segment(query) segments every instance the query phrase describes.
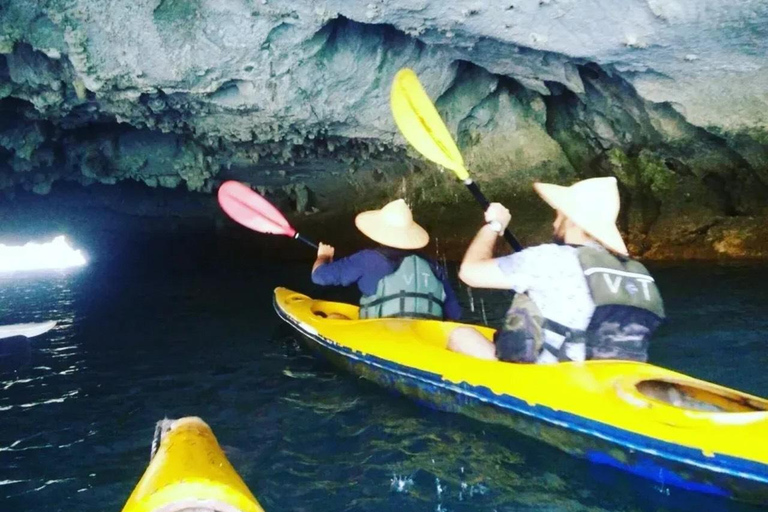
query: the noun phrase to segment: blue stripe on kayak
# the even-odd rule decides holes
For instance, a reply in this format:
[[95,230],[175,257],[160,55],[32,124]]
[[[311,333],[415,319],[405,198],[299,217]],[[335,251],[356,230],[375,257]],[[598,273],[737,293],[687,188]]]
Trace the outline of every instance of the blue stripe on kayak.
[[676,473],[662,466],[655,463],[650,459],[643,459],[632,465],[625,464],[612,457],[605,453],[597,451],[591,451],[586,453],[587,460],[595,463],[607,465],[657,482],[662,482],[666,485],[674,486],[695,492],[705,493],[725,497],[730,497],[731,493],[717,486],[710,484],[688,480],[683,478]]
[[[339,354],[390,373],[397,374],[463,395],[552,424],[605,440],[639,452],[735,477],[768,484],[768,465],[731,456],[719,454],[707,458],[701,450],[671,443],[631,432],[570,413],[556,410],[542,405],[528,405],[525,401],[509,395],[499,395],[485,386],[475,386],[465,383],[456,384],[447,381],[439,374],[409,367],[382,358],[349,349],[314,332],[305,331],[303,324],[276,307],[278,314],[304,334],[322,346]],[[591,460],[620,468],[652,480],[672,484],[669,480],[659,478],[659,467],[648,467],[648,471],[624,464],[605,455],[598,460],[593,453]],[[731,495],[727,491],[714,486],[688,481],[676,475],[674,485],[692,490],[721,495]]]

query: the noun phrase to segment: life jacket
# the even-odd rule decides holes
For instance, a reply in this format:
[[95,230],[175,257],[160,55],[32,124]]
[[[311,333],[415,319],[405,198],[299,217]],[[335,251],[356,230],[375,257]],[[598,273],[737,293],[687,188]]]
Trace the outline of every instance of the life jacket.
[[442,319],[446,294],[442,283],[434,273],[428,261],[417,255],[409,255],[403,258],[395,271],[379,280],[375,294],[361,297],[360,302],[359,319],[390,317],[427,318]]
[[664,319],[663,303],[657,286],[645,267],[637,261],[618,257],[604,250],[582,246],[576,250],[595,308],[586,330],[573,329],[550,319],[544,318],[539,309],[526,293],[517,293],[506,315],[503,328],[497,336],[497,355],[501,359],[545,363],[564,361],[579,361],[587,359],[614,359],[646,361],[650,337]]

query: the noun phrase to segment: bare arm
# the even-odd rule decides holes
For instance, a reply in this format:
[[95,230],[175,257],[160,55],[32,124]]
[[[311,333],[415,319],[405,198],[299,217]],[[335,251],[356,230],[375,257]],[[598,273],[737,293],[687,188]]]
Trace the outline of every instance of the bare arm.
[[[459,278],[471,287],[498,289],[512,289],[513,285],[512,280],[509,276],[503,273],[493,257],[493,250],[499,235],[489,224],[485,224],[477,233],[467,250],[460,267]],[[510,219],[508,210],[498,203],[492,203],[485,214],[486,221],[490,222],[495,221],[501,226],[500,233],[504,230]]]

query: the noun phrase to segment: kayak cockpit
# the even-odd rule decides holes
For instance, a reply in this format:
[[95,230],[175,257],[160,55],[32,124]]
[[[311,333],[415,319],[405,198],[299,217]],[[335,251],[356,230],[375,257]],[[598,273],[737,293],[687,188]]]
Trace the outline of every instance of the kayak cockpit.
[[[333,320],[358,320],[359,316],[359,307],[349,304],[334,302],[314,300],[311,304],[309,308],[313,315],[319,318]],[[302,295],[291,297],[287,300],[300,301],[305,299]]]
[[638,380],[624,381],[620,387],[623,393],[619,393],[622,398],[639,406],[665,405],[690,411],[721,413],[743,413],[768,412],[768,401],[719,386],[698,381],[677,381],[673,379],[654,378]]

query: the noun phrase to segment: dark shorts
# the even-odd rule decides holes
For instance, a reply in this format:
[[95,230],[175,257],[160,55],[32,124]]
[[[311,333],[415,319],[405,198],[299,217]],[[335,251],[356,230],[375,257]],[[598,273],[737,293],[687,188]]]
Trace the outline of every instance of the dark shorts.
[[494,341],[496,349],[496,357],[501,361],[523,363],[535,363],[537,356],[537,345],[535,340],[524,332],[500,330],[494,334]]

